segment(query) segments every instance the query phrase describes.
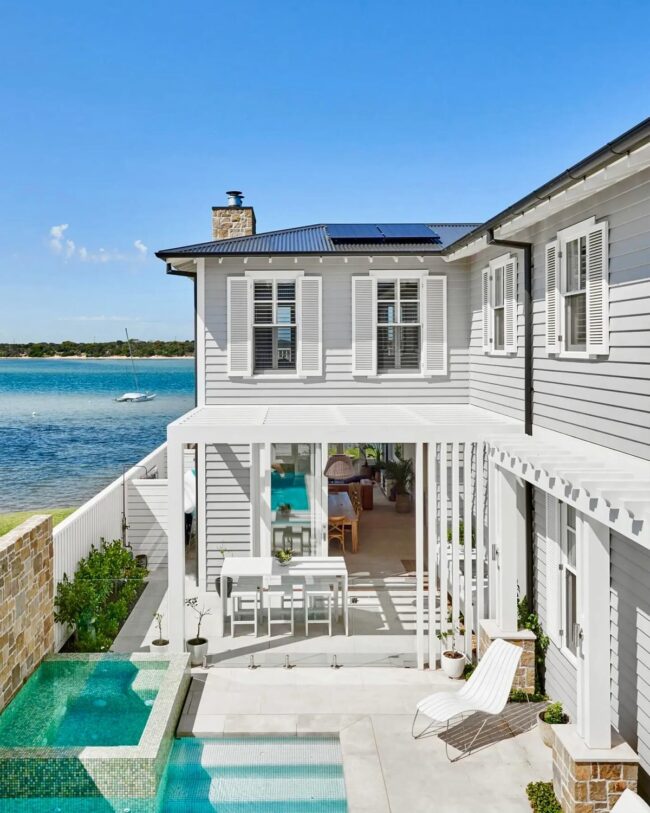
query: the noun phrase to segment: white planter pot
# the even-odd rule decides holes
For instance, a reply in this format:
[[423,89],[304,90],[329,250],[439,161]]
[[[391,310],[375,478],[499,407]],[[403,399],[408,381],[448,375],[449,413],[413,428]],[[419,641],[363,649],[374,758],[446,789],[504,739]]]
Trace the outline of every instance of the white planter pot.
[[442,652],[441,657],[441,666],[446,675],[453,679],[458,679],[462,677],[466,663],[466,657],[461,653],[456,653],[457,657],[452,657],[445,652]]
[[[549,748],[553,748],[554,738],[554,728],[558,725],[563,725],[560,723],[554,724],[550,724],[545,721],[542,716],[546,710],[542,710],[538,715],[538,730],[543,743]],[[570,722],[568,716],[566,718],[566,723]]]
[[169,653],[169,642],[166,640],[164,644],[159,644],[152,641],[149,646],[150,653],[161,655],[165,655]]
[[208,643],[207,639],[202,638],[187,640],[187,648],[190,655],[190,661],[192,666],[198,666],[203,664],[204,657],[207,656],[208,648]]

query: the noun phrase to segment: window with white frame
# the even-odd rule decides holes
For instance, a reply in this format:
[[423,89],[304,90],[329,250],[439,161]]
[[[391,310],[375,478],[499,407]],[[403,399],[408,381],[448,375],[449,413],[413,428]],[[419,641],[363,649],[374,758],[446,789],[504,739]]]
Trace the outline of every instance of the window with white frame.
[[378,280],[377,285],[377,368],[380,373],[399,371],[419,371],[421,355],[420,316],[420,280]]
[[482,272],[482,316],[483,320],[482,331],[483,352],[501,354],[517,353],[517,261],[515,256],[507,254],[493,260]]
[[578,529],[577,516],[575,507],[560,502],[560,534],[561,540],[560,563],[560,580],[561,632],[563,648],[573,656],[577,655],[578,644],[577,603],[577,572],[576,568],[578,539]]
[[255,281],[253,287],[253,356],[255,373],[279,370],[296,370],[296,282],[274,281]]
[[547,244],[545,250],[546,329],[546,353],[576,357],[607,354],[609,350],[608,302],[609,298],[608,263],[608,231],[606,222],[596,223],[593,217],[558,232],[554,240]]

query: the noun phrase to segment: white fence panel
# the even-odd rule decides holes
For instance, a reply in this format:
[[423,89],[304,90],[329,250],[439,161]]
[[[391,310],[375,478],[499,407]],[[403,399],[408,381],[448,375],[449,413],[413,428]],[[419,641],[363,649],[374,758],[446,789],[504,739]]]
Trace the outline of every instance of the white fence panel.
[[127,541],[135,555],[147,555],[149,571],[167,565],[168,497],[168,481],[157,479],[151,480],[135,479],[128,483],[127,502],[127,516],[128,520]]
[[[122,538],[122,517],[124,505],[124,484],[136,478],[141,478],[144,474],[151,477],[166,476],[166,442],[159,447],[79,508],[53,529],[54,582],[56,587],[66,573],[72,579],[78,562],[89,553],[92,546],[98,546],[102,538],[109,540]],[[55,646],[57,650],[62,646],[68,634],[60,625],[55,625]]]

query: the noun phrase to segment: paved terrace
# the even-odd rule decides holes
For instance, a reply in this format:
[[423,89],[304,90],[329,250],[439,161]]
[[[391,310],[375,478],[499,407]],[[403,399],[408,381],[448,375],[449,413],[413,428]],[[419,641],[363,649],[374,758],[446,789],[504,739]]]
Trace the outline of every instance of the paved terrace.
[[[516,737],[502,724],[489,722],[472,754],[451,765],[446,758],[444,742],[436,735],[413,741],[410,732],[415,702],[435,690],[461,688],[439,672],[419,672],[411,669],[383,668],[340,668],[249,669],[216,668],[196,669],[178,728],[180,736],[214,737],[256,735],[308,736],[340,735],[350,813],[464,813],[471,811],[510,813],[529,813],[530,807],[524,792],[528,781],[551,779],[551,751],[542,744],[538,732],[531,728],[537,711],[536,704],[509,704],[506,715]],[[449,732],[450,745],[459,745],[470,740],[480,722],[477,715]]]

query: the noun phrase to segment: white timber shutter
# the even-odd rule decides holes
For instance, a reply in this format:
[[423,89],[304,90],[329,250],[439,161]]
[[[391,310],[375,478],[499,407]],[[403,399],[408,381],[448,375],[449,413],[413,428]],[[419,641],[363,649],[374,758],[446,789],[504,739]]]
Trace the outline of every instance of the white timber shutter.
[[446,276],[427,276],[422,279],[423,306],[422,310],[423,366],[424,375],[445,375],[447,371],[447,333],[446,298],[447,280]]
[[297,281],[298,355],[298,374],[302,376],[322,376],[322,370],[322,278],[315,276],[299,277]]
[[490,292],[491,288],[490,281],[490,268],[488,267],[481,271],[481,290],[482,312],[482,350],[487,353],[491,350],[491,321],[490,298]]
[[560,324],[559,278],[560,274],[559,251],[559,241],[555,240],[548,243],[545,248],[545,289],[546,311],[546,349],[549,354],[559,352],[561,341],[559,336]]
[[587,237],[586,313],[587,317],[587,339],[586,346],[588,354],[597,355],[609,354],[609,295],[608,260],[608,229],[606,223],[602,223],[589,230]]
[[352,277],[352,361],[353,375],[376,375],[377,363],[377,335],[376,280],[371,277]]
[[516,353],[518,336],[517,325],[517,259],[514,256],[505,263],[504,270],[504,350],[508,353]]
[[546,617],[544,627],[552,642],[557,646],[562,646],[561,625],[561,568],[560,513],[560,504],[557,498],[547,492],[546,497],[546,555],[545,560],[546,612]]
[[250,278],[244,277],[227,277],[227,310],[228,374],[232,376],[252,376],[252,306],[252,282]]

